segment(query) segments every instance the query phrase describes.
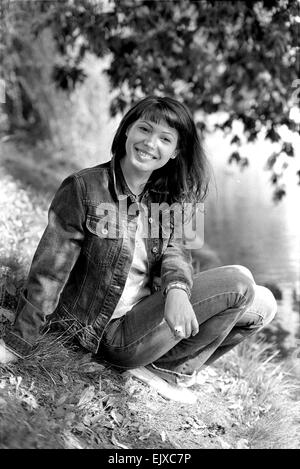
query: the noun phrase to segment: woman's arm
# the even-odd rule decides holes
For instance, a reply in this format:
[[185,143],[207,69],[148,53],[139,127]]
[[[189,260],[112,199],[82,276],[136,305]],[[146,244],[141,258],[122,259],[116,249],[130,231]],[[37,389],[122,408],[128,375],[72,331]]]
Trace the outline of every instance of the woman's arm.
[[85,208],[83,203],[84,195],[84,189],[81,185],[81,181],[75,175],[68,178],[62,183],[53,200],[49,210],[48,224],[39,244],[34,256],[24,292],[21,296],[18,304],[15,323],[12,330],[6,330],[4,340],[8,350],[21,357],[25,357],[30,354],[39,336],[40,330],[45,323],[47,316],[53,313],[57,305],[60,294],[79,255],[84,235]]
[[198,323],[192,306],[190,302],[190,297],[193,280],[193,272],[191,251],[185,248],[180,241],[171,240],[163,256],[161,270],[162,290],[166,297],[164,316],[171,330],[175,333],[175,329],[178,328],[182,330],[182,334],[177,334],[178,337],[182,338],[197,334],[199,329]]
[[164,294],[171,286],[178,283],[185,287],[188,296],[190,296],[190,292],[193,284],[193,272],[191,251],[184,247],[183,243],[180,240],[178,241],[171,238],[167,248],[163,255],[161,267],[161,272],[162,290]]

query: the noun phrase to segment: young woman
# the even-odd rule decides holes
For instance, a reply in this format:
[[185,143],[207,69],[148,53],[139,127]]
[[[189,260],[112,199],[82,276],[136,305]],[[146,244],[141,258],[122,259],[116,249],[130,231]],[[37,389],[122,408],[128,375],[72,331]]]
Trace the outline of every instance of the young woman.
[[[42,328],[50,319],[74,335],[85,348],[120,370],[130,370],[133,375],[156,386],[160,392],[168,397],[181,400],[179,388],[168,383],[187,385],[194,383],[198,371],[270,322],[276,313],[276,302],[270,290],[256,284],[248,269],[238,265],[225,266],[201,272],[193,277],[190,246],[178,225],[184,226],[191,217],[175,218],[173,207],[181,207],[177,214],[204,200],[208,187],[207,165],[195,124],[187,108],[171,97],[150,97],[140,100],[122,119],[113,141],[111,161],[94,167],[82,170],[64,180],[53,200],[49,210],[49,221],[34,257],[26,285],[18,306],[16,319],[12,330],[7,330],[0,346],[0,362],[5,363],[30,356],[37,345]],[[161,212],[169,213],[169,228],[163,221]]]

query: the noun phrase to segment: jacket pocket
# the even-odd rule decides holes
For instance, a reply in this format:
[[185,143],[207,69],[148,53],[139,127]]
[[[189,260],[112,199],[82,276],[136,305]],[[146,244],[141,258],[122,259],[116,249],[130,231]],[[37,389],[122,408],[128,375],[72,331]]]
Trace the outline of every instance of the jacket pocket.
[[86,253],[90,261],[97,265],[108,266],[113,263],[118,253],[122,243],[119,227],[115,218],[115,217],[110,214],[103,216],[96,216],[93,214],[88,214],[86,219],[87,239]]

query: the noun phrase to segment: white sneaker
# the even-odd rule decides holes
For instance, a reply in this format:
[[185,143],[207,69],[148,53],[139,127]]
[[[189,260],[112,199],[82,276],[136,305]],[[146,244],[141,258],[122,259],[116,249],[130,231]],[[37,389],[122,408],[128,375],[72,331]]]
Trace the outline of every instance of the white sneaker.
[[163,379],[159,377],[153,373],[148,369],[144,367],[139,367],[137,368],[128,370],[123,374],[127,375],[132,376],[156,390],[159,394],[168,399],[189,404],[195,404],[197,400],[197,396],[191,391],[186,388],[180,387],[169,383]]
[[162,379],[173,385],[186,388],[190,387],[197,383],[197,377],[198,373],[195,371],[191,374],[178,373],[173,371],[168,370],[158,367],[152,363],[146,367],[156,375]]

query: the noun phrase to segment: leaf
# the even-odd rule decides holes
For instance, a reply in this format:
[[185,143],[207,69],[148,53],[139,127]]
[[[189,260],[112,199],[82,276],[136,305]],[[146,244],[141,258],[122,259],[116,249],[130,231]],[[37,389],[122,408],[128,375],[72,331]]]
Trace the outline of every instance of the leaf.
[[240,439],[237,441],[236,448],[237,449],[249,449],[249,443],[247,439]]
[[59,373],[61,377],[64,384],[68,384],[69,383],[69,379],[67,375],[62,371],[59,372]]
[[95,387],[93,386],[89,386],[88,388],[84,389],[84,390],[81,395],[81,396],[77,405],[79,407],[81,407],[85,405],[90,402],[93,398],[95,394]]
[[223,450],[224,449],[230,449],[232,448],[231,445],[222,438],[219,435],[218,439]]
[[35,398],[32,394],[27,391],[26,392],[21,398],[21,401],[25,403],[30,409],[35,409],[39,407],[37,402]]
[[10,294],[8,295],[15,296],[17,292],[17,288],[15,286],[12,282],[8,282],[6,285],[6,291]]
[[112,435],[111,439],[112,443],[116,446],[118,446],[124,449],[129,449],[131,448],[117,441],[116,437],[115,436],[113,432]]
[[0,307],[0,318],[3,317],[7,319],[10,323],[13,323],[15,319],[15,313],[7,309]]
[[19,377],[16,377],[16,390],[17,392],[20,386],[22,381],[22,377],[21,376],[17,376]]
[[5,379],[1,379],[0,382],[0,389],[4,389],[4,388],[6,385],[6,380]]
[[282,146],[281,152],[285,152],[288,156],[293,157],[294,157],[294,151],[293,146],[292,144],[288,142],[284,142]]
[[241,157],[239,153],[240,152],[234,151],[236,152],[233,152],[230,156],[228,160],[229,165],[230,164],[234,161],[238,163],[240,161]]
[[147,439],[149,438],[151,434],[151,430],[149,431],[148,432],[143,434],[140,436],[139,435],[139,440],[143,440],[142,441]]
[[110,414],[114,421],[119,425],[123,420],[123,416],[119,413],[114,410],[112,410]]
[[97,373],[101,372],[106,369],[105,368],[104,366],[98,363],[94,362],[86,364],[81,364],[80,367],[84,369],[80,370],[81,372],[88,373]]
[[56,405],[57,407],[61,406],[66,401],[68,397],[68,394],[64,394],[57,400]]
[[80,441],[69,431],[64,431],[63,437],[64,439],[65,445],[67,449],[83,449],[83,446],[82,446]]

